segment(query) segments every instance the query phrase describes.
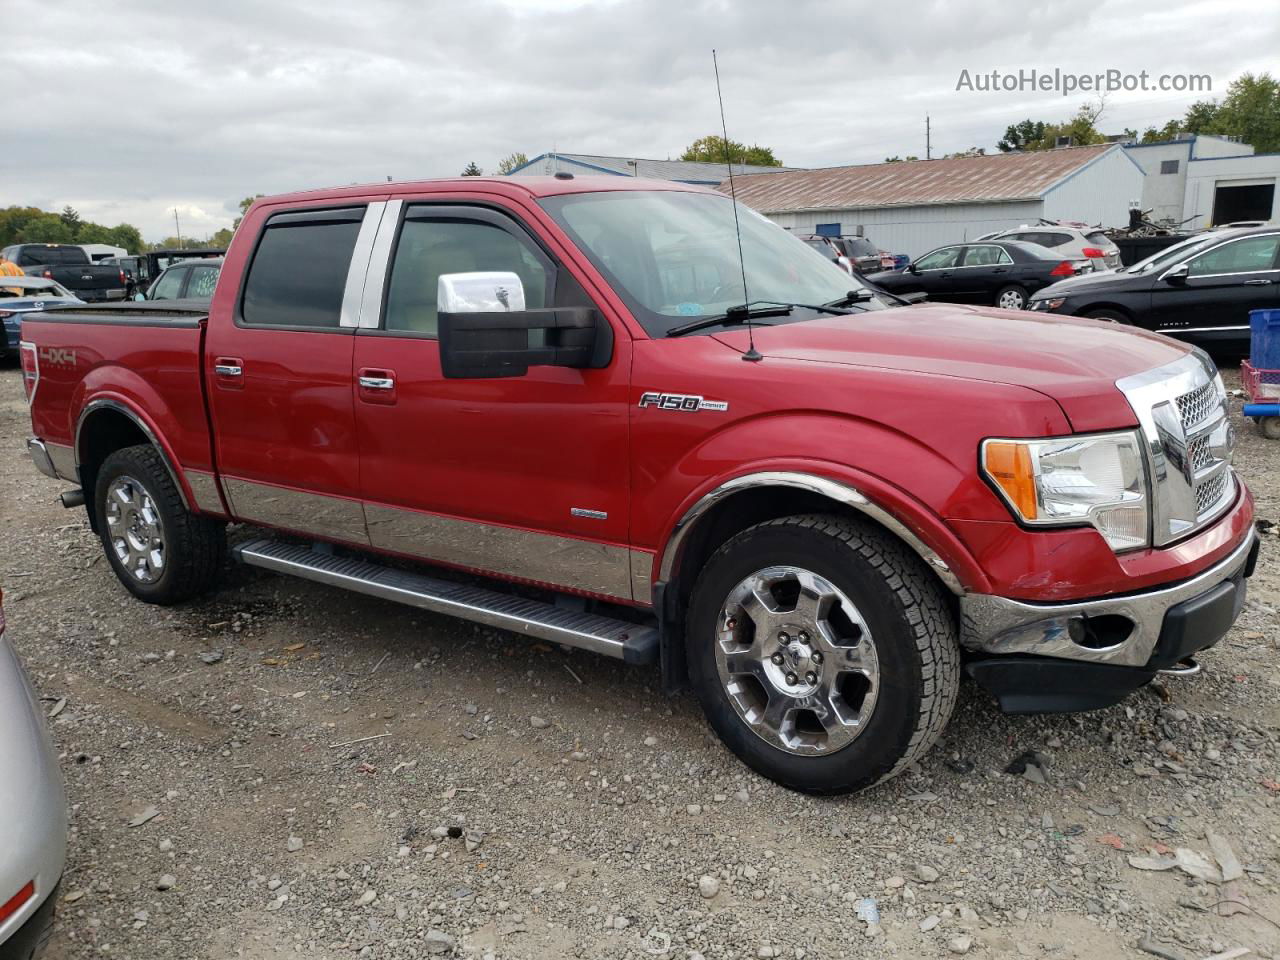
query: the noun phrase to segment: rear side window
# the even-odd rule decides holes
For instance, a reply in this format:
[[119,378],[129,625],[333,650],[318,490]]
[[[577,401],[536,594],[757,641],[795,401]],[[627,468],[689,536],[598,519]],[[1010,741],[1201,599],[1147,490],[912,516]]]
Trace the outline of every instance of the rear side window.
[[179,297],[183,281],[189,268],[176,267],[165,272],[157,281],[154,288],[149,294],[149,300],[175,299]]
[[1054,247],[1061,246],[1070,242],[1072,238],[1069,234],[1057,232],[1047,232],[1041,235],[1043,239],[1036,241],[1045,246]]
[[553,285],[545,259],[534,251],[529,243],[504,229],[480,220],[450,219],[405,219],[397,246],[387,295],[385,328],[394,331],[409,331],[433,337],[438,333],[438,282],[441,274],[499,271],[513,272],[521,279],[527,310],[549,307],[548,298]]
[[1091,243],[1103,248],[1112,246],[1111,240],[1105,233],[1096,231],[1086,234],[1086,239]]
[[268,222],[249,269],[242,302],[242,319],[245,324],[321,328],[339,328],[343,295],[353,250],[361,224],[363,208],[353,210],[306,212],[278,215]]
[[185,297],[207,301],[211,300],[215,289],[219,274],[220,268],[215,266],[195,266],[190,268],[191,274]]

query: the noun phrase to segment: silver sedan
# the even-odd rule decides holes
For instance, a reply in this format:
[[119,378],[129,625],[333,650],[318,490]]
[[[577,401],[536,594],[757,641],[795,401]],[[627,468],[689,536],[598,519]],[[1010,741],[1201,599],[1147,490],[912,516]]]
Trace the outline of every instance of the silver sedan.
[[3,609],[0,605],[0,956],[8,960],[30,960],[40,954],[52,931],[56,893],[65,862],[67,824],[63,781],[38,699],[5,632]]

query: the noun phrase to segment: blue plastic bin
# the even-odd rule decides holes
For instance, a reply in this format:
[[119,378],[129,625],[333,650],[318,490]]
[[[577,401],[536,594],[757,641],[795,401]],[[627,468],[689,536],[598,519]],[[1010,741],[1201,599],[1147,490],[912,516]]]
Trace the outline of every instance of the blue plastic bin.
[[1250,310],[1251,346],[1250,362],[1256,370],[1280,370],[1280,309]]

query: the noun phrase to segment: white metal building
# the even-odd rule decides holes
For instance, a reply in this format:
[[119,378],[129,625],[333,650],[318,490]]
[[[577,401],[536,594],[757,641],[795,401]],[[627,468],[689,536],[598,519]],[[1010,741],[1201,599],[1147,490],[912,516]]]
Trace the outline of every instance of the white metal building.
[[[734,176],[737,198],[791,231],[832,235],[866,235],[882,249],[916,257],[942,244],[965,241],[998,230],[1038,223],[1040,218],[1077,220],[1106,227],[1128,225],[1128,209],[1143,197],[1143,171],[1119,144],[1103,144],[1036,152],[840,167],[757,176]],[[718,188],[728,193],[727,181]]]
[[[715,186],[726,177],[726,164],[675,160],[656,160],[641,158],[549,152],[536,156],[507,174],[514,177],[545,176],[565,172],[581,175],[612,175],[661,179],[693,184]],[[797,168],[733,164],[734,178],[747,174],[770,174],[801,169]]]
[[1254,147],[1225,137],[1189,134],[1176,140],[1126,146],[1125,150],[1146,174],[1142,197],[1142,209],[1151,211],[1150,218],[1185,222],[1184,228],[1194,230],[1236,221],[1280,219],[1280,200],[1276,187],[1280,177],[1280,154],[1255,154]]

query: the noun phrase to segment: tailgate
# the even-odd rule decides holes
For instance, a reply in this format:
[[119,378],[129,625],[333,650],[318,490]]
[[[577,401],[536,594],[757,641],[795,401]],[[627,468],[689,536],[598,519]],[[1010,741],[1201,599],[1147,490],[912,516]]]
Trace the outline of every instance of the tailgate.
[[213,470],[201,378],[204,316],[197,310],[137,310],[137,304],[68,310],[51,309],[23,317],[21,333],[25,353],[34,355],[35,367],[30,410],[33,435],[50,444],[59,445],[64,458],[72,454],[81,417],[106,408],[121,410],[146,426],[157,438],[177,469]]

